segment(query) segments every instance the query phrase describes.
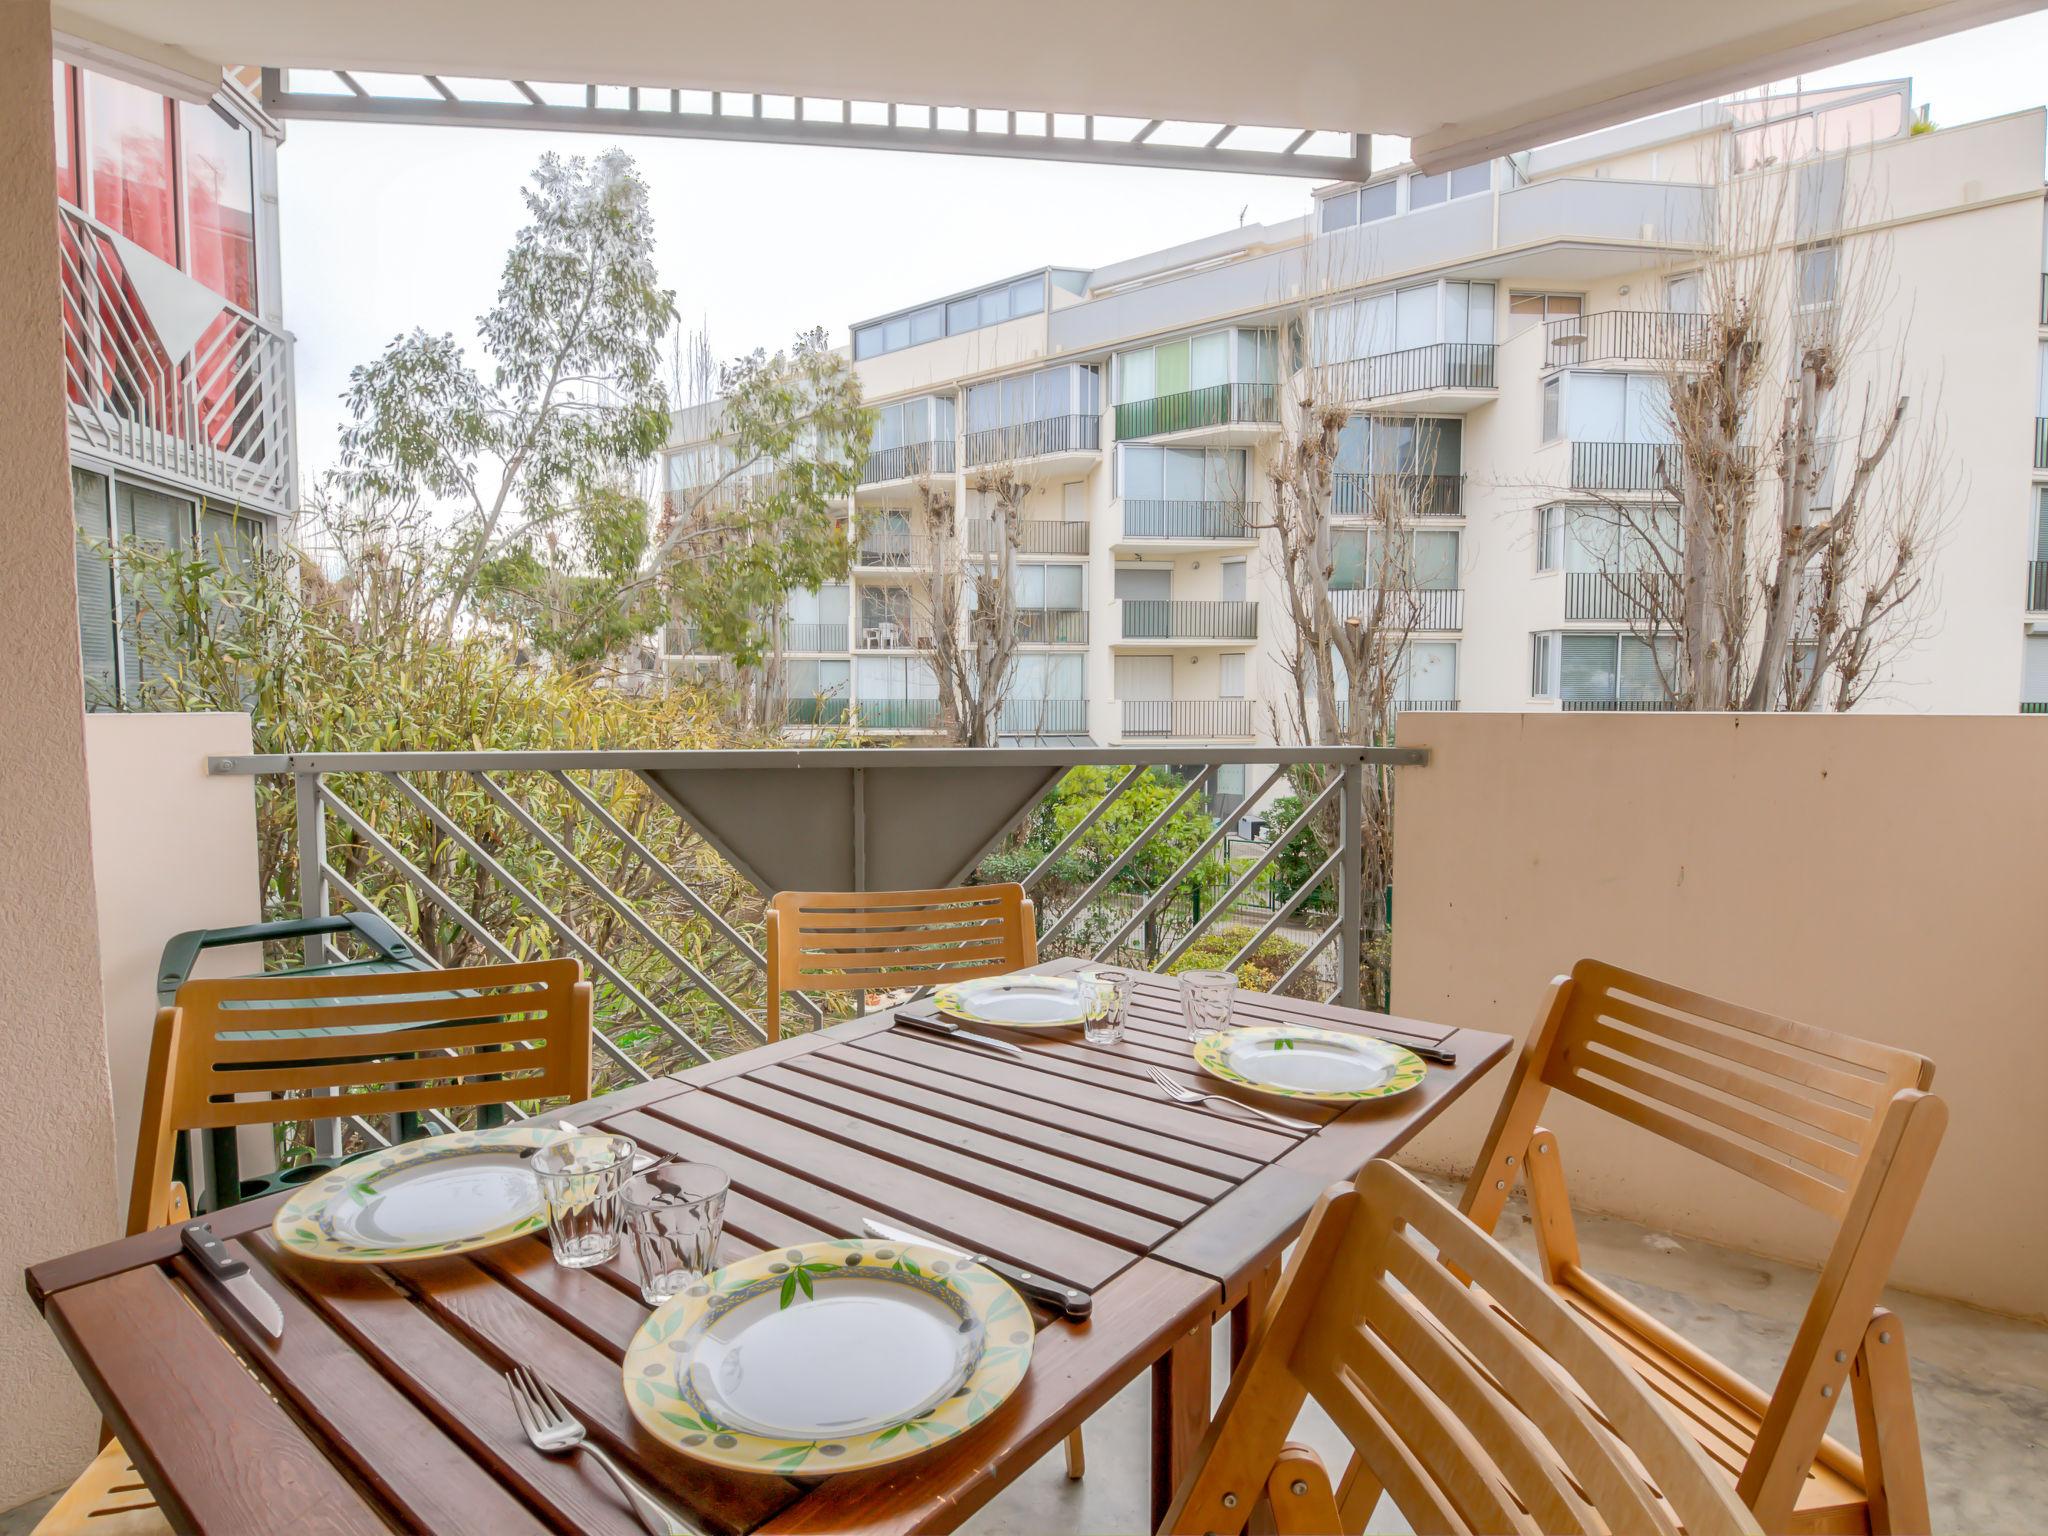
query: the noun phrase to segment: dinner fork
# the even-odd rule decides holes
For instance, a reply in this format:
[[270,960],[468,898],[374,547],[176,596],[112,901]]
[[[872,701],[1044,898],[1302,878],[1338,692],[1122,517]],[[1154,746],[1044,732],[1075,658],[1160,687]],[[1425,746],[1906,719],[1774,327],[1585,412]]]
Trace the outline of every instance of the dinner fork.
[[1187,1106],[1213,1100],[1256,1115],[1268,1121],[1291,1130],[1302,1131],[1314,1129],[1310,1124],[1274,1113],[1223,1095],[1198,1091],[1175,1081],[1156,1068],[1148,1065],[1145,1069],[1152,1079],[1170,1099]]
[[608,1472],[650,1536],[702,1536],[699,1532],[669,1514],[657,1501],[636,1486],[612,1458],[588,1440],[585,1428],[568,1410],[551,1388],[523,1365],[504,1373],[516,1413],[534,1448],[548,1455],[568,1455],[580,1449],[590,1455]]

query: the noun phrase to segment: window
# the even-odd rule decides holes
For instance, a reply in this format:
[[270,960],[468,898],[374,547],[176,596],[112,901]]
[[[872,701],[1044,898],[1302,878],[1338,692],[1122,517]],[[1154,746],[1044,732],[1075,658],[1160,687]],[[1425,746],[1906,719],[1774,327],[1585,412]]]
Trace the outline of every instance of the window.
[[1362,473],[1454,476],[1461,473],[1462,421],[1457,418],[1352,416],[1339,435],[1335,467],[1339,473]]
[[850,664],[845,660],[818,658],[794,658],[784,662],[784,692],[791,701],[827,700],[843,702],[848,693]]
[[2035,561],[2048,562],[2048,486],[2036,487],[2036,502],[2032,557]]
[[[1544,389],[1544,428],[1547,441],[1558,435],[1589,442],[1659,443],[1671,441],[1667,381],[1655,375],[1575,371],[1546,379]],[[1553,394],[1560,386],[1561,422],[1553,411]]]
[[1449,178],[1447,174],[1427,175],[1418,173],[1408,176],[1408,203],[1411,212],[1438,205],[1446,201],[1449,194]]
[[1457,643],[1451,642],[1409,640],[1405,649],[1397,689],[1398,701],[1410,704],[1447,704],[1457,700]]
[[1664,309],[1668,314],[1703,314],[1703,297],[1702,274],[1696,271],[1672,276],[1664,284]]
[[881,406],[876,410],[876,421],[869,452],[876,453],[889,449],[932,442],[950,442],[954,434],[954,401],[945,396],[922,396]]
[[71,67],[58,60],[52,60],[56,177],[59,197],[75,205],[81,202],[77,150],[77,128],[74,99],[74,74]]
[[1554,441],[1562,436],[1562,382],[1559,376],[1553,375],[1543,380],[1542,393],[1542,440],[1546,443]]
[[914,345],[938,339],[944,334],[945,318],[943,306],[933,305],[913,313],[910,317],[910,331],[909,344]]
[[[118,544],[139,544],[167,550],[190,550],[194,542],[194,504],[188,500],[126,483],[116,483],[114,500],[116,537]],[[121,685],[124,698],[134,699],[144,682],[154,680],[160,673],[158,657],[139,654],[142,649],[152,649],[163,633],[163,619],[145,611],[133,593],[122,593],[120,607],[124,637],[133,636],[143,644],[124,645],[121,660]]]
[[1409,208],[1411,212],[1487,191],[1491,185],[1491,162],[1482,162],[1446,173],[1431,175],[1416,173],[1408,176]]
[[1114,571],[1114,596],[1119,601],[1163,601],[1171,598],[1172,573],[1170,567],[1156,566],[1120,565]]
[[1545,572],[1562,570],[1565,557],[1566,508],[1552,504],[1538,510],[1538,539],[1537,570]]
[[1273,381],[1277,364],[1277,335],[1276,331],[1220,331],[1117,354],[1118,401],[1129,403],[1225,384]]
[[1218,693],[1219,698],[1240,699],[1246,696],[1247,655],[1243,653],[1225,653],[1218,657],[1219,674]]
[[1384,555],[1381,533],[1376,529],[1339,528],[1332,532],[1333,566],[1331,585],[1333,591],[1361,590],[1369,583],[1375,589],[1405,589],[1411,582],[1415,589],[1426,591],[1456,590],[1459,580],[1459,534],[1457,530],[1409,530],[1401,536],[1399,547],[1404,551],[1406,569],[1393,569]]
[[164,97],[112,77],[86,71],[81,73],[86,139],[90,153],[91,215],[173,266],[179,263],[173,196],[170,102]]
[[1839,247],[1834,241],[1801,247],[1796,256],[1798,305],[1802,308],[1814,308],[1830,304],[1835,296],[1838,273]]
[[1139,443],[1118,445],[1118,495],[1131,501],[1240,502],[1245,498],[1246,452],[1241,449],[1172,448]]
[[1016,604],[1019,609],[1045,609],[1073,611],[1085,608],[1084,587],[1085,568],[1078,564],[1029,563],[1016,565],[1013,575]]
[[1537,698],[1552,698],[1557,696],[1557,643],[1560,637],[1556,632],[1539,632],[1531,634],[1531,662],[1530,695]]
[[859,326],[853,332],[853,351],[857,361],[1027,315],[1042,313],[1045,307],[1045,275],[1039,274],[998,284],[982,291]]
[[[1034,704],[1053,701],[1078,700],[1085,696],[1085,657],[1077,654],[1026,652],[1016,656],[1009,684],[1008,701],[1013,704]],[[1027,715],[1026,724],[1036,724]]]
[[213,105],[180,102],[179,122],[188,271],[194,278],[239,307],[253,311],[256,305],[255,203],[250,132]]
[[1390,178],[1358,189],[1338,194],[1323,200],[1319,207],[1319,231],[1329,233],[1361,224],[1374,223],[1394,216],[1398,211],[1399,180]]
[[1495,285],[1491,283],[1428,283],[1324,306],[1314,314],[1314,340],[1318,362],[1333,363],[1422,347],[1442,341],[1491,344],[1494,340]]
[[2048,713],[2048,635],[2029,635],[2024,637],[2021,704]]
[[1539,632],[1531,636],[1531,694],[1592,708],[1660,703],[1670,697],[1663,680],[1676,664],[1676,637],[1658,636],[1654,645],[1636,635]]
[[112,533],[107,477],[74,467],[72,471],[75,516],[78,534],[77,563],[81,649],[88,707],[117,703],[118,686],[115,590],[113,563],[106,549]]
[[1095,368],[1063,366],[970,386],[966,398],[966,430],[972,433],[1071,416],[1099,415],[1099,373]]

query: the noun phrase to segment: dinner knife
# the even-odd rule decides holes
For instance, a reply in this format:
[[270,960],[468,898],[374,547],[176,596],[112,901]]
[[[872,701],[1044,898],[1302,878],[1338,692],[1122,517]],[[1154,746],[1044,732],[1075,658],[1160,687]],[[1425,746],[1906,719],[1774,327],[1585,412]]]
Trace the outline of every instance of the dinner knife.
[[1021,1060],[1026,1058],[1026,1053],[1016,1045],[978,1033],[948,1020],[899,1012],[894,1017],[896,1023],[946,1038],[960,1040],[985,1047]]
[[913,1228],[892,1225],[870,1217],[863,1220],[863,1228],[867,1235],[887,1241],[921,1244],[955,1254],[965,1261],[979,1264],[1000,1276],[1031,1300],[1058,1312],[1071,1321],[1085,1321],[1092,1313],[1092,1294],[985,1255],[968,1255],[955,1245]]
[[283,1317],[277,1302],[253,1277],[246,1262],[233,1256],[205,1222],[193,1222],[182,1230],[183,1247],[227,1293],[247,1316],[274,1339],[282,1338]]

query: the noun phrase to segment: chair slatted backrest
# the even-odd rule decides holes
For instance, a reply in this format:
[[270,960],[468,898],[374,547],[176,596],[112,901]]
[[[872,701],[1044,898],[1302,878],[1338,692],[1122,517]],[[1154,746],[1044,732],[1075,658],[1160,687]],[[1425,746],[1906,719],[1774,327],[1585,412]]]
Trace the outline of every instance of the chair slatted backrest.
[[1371,1493],[1383,1488],[1418,1532],[1650,1532],[1710,1536],[1758,1529],[1732,1489],[1639,1377],[1545,1285],[1460,1214],[1395,1165],[1380,1160],[1323,1198],[1168,1519],[1166,1530],[1237,1531],[1265,1486],[1304,1398],[1313,1398],[1346,1435],[1356,1455],[1345,1498],[1355,1520],[1369,1512]]
[[559,959],[458,969],[364,974],[273,975],[188,981],[157,1017],[131,1202],[130,1231],[144,1230],[166,1220],[176,1137],[183,1131],[307,1119],[308,1103],[281,1095],[339,1092],[329,1111],[361,1116],[495,1104],[515,1099],[586,1098],[590,1085],[592,995],[575,959]]
[[1894,1097],[1905,1089],[1928,1089],[1934,1065],[1924,1056],[1753,1010],[1589,959],[1574,967],[1542,1074],[1544,1083],[1724,1165],[1838,1220],[1846,1211]]
[[968,887],[851,893],[779,892],[772,898],[766,919],[769,970],[768,1037],[779,1038],[780,996],[784,991],[866,991],[930,986],[1011,972],[1037,963],[1034,906],[1017,883],[1001,883]]

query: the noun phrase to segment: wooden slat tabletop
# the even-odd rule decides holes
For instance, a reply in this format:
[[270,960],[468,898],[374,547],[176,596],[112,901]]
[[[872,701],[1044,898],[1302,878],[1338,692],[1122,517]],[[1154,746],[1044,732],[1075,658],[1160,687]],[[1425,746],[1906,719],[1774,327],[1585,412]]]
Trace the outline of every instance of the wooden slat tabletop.
[[267,1231],[274,1200],[231,1209],[212,1222],[285,1309],[284,1338],[263,1336],[183,1258],[170,1228],[34,1268],[28,1285],[176,1525],[195,1530],[243,1530],[294,1511],[316,1529],[635,1531],[631,1515],[596,1466],[529,1450],[499,1376],[510,1362],[532,1365],[649,1488],[708,1532],[946,1530],[984,1503],[1143,1369],[1154,1368],[1154,1504],[1162,1503],[1207,1418],[1209,1322],[1257,1295],[1322,1187],[1399,1145],[1507,1050],[1506,1038],[1242,994],[1241,1015],[1447,1040],[1459,1059],[1398,1100],[1341,1109],[1265,1100],[1297,1122],[1286,1129],[1222,1108],[1173,1104],[1143,1073],[1148,1063],[1203,1089],[1238,1094],[1192,1066],[1170,978],[1141,979],[1121,1046],[1093,1047],[1069,1035],[1018,1037],[1028,1061],[899,1029],[879,1015],[787,1040],[577,1107],[567,1117],[626,1133],[645,1147],[718,1164],[732,1179],[722,1260],[823,1237],[858,1235],[865,1216],[893,1219],[1096,1293],[1089,1324],[1044,1321],[1024,1387],[986,1424],[922,1458],[820,1481],[723,1473],[689,1461],[647,1437],[625,1407],[618,1362],[645,1315],[628,1254],[590,1271],[560,1269],[537,1238],[474,1254],[377,1268],[314,1264],[279,1250]]

